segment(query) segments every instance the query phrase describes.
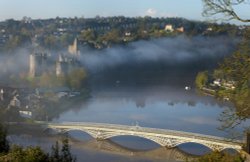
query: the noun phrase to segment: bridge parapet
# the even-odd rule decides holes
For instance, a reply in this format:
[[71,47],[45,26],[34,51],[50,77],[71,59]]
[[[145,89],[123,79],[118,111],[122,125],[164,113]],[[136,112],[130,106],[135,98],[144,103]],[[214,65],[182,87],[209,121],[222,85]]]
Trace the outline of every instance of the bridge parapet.
[[142,137],[153,141],[159,144],[159,145],[169,147],[169,148],[177,146],[184,143],[190,143],[188,142],[198,143],[206,146],[213,150],[217,150],[220,151],[224,149],[231,148],[240,151],[242,148],[242,141],[231,141],[228,139],[218,137],[192,133],[170,130],[159,129],[134,126],[128,126],[111,124],[93,123],[83,123],[67,122],[62,123],[48,123],[47,127],[55,129],[60,129],[65,131],[76,130],[80,130],[85,132],[89,134],[94,138],[99,139],[106,139],[118,136],[128,135]]

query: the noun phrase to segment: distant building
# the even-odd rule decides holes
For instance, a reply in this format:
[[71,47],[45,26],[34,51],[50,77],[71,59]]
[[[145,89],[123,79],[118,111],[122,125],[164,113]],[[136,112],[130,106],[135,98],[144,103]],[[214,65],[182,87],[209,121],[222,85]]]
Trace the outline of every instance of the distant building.
[[131,36],[131,32],[125,32],[125,36]]
[[209,27],[205,30],[209,31],[213,31],[213,28],[211,27]]
[[176,28],[176,31],[183,33],[184,31],[184,27],[178,27],[180,28]]
[[0,91],[0,100],[3,101],[4,99],[4,90],[2,88]]
[[74,56],[79,56],[80,54],[80,52],[78,48],[78,41],[76,37],[73,43],[73,45],[69,45],[68,50],[69,54],[73,55]]
[[213,84],[217,86],[221,86],[221,80],[219,79],[217,79],[213,81]]
[[171,32],[175,31],[174,30],[172,25],[171,24],[167,24],[165,27],[165,30]]
[[56,74],[57,78],[59,76],[65,75],[68,71],[69,69],[69,65],[68,65],[69,63],[67,59],[68,58],[64,58],[60,53],[58,61],[56,63]]
[[34,53],[30,54],[30,68],[29,73],[30,77],[33,77],[31,78],[41,75],[45,70],[46,72],[47,66],[47,53]]
[[80,65],[80,64],[77,60],[76,58],[72,57],[67,57],[60,54],[57,62],[56,63],[56,75],[57,77],[62,76],[67,74],[75,68],[79,67]]
[[21,104],[20,100],[16,98],[18,97],[16,96],[14,96],[12,100],[10,102],[9,106],[17,107],[20,108]]
[[32,118],[32,112],[30,111],[19,111],[20,116],[21,116],[25,118]]
[[234,90],[236,87],[235,88],[236,84],[235,81],[227,81],[219,79],[217,79],[213,81],[213,85],[220,87],[222,87],[226,89]]
[[236,85],[234,81],[226,81],[224,82],[223,83],[223,87],[226,89],[234,90],[236,88],[235,85]]

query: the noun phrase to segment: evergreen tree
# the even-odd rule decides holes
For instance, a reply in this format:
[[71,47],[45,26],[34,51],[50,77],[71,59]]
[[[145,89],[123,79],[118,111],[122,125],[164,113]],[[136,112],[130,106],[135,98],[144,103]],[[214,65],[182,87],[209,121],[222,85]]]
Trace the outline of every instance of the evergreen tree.
[[59,152],[59,145],[57,140],[56,143],[56,144],[52,146],[51,151],[51,159],[50,157],[51,161],[52,162],[60,162],[61,160],[61,158]]
[[9,150],[9,143],[6,137],[7,137],[7,131],[5,127],[6,126],[3,126],[0,122],[0,154],[3,153],[7,153]]
[[70,150],[68,139],[69,138],[64,138],[62,141],[61,156],[61,162],[74,162],[77,160],[73,157],[72,156]]

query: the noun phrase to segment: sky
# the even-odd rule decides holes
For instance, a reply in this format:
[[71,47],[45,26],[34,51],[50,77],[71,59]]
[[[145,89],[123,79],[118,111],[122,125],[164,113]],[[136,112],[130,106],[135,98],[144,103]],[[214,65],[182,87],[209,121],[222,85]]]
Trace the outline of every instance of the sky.
[[[182,17],[193,20],[207,20],[201,14],[203,9],[202,0],[0,0],[0,21],[12,18],[17,19],[22,19],[25,15],[34,19],[41,18],[54,18],[58,16],[61,17],[86,17],[84,18],[95,17],[96,15],[103,16],[127,16],[131,17],[138,16],[146,16],[146,15],[154,17]],[[249,8],[244,8],[240,9],[245,15],[249,15]]]

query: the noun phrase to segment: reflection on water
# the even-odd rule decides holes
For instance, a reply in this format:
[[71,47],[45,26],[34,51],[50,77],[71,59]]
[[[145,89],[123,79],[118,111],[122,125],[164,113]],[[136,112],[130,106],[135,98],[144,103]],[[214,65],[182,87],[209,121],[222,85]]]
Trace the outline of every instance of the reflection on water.
[[[59,118],[54,120],[55,121],[91,122],[110,123],[128,125],[135,125],[137,122],[141,126],[147,127],[169,129],[198,133],[217,136],[228,137],[228,134],[218,129],[221,125],[219,120],[219,116],[225,108],[233,107],[230,103],[218,101],[212,97],[198,95],[194,89],[187,91],[183,88],[186,86],[175,86],[157,85],[159,86],[139,87],[126,87],[120,86],[98,87],[97,90],[93,87],[92,98],[81,105],[78,109],[74,109],[61,114]],[[235,128],[235,131],[242,132],[244,124],[243,122],[242,126]]]
[[[71,149],[74,155],[77,156],[77,161],[124,161],[166,161],[170,162],[183,161],[188,158],[191,159],[197,157],[192,155],[185,152],[178,148],[173,148],[169,149],[165,147],[157,147],[153,149],[148,150],[132,149],[124,146],[111,140],[102,140],[98,141],[94,139],[85,140],[87,139],[77,140],[71,137],[70,141]],[[54,136],[34,137],[30,135],[24,135],[20,136],[12,135],[8,137],[11,142],[24,146],[34,146],[38,145],[48,152],[49,152],[51,147],[55,142],[58,138]]]
[[[93,87],[92,98],[82,103],[80,107],[74,108],[60,115],[59,119],[54,119],[54,121],[65,121],[110,123],[128,125],[134,125],[137,123],[141,126],[147,127],[169,129],[226,137],[228,137],[228,133],[218,129],[222,123],[218,120],[220,115],[224,110],[233,108],[231,104],[227,102],[220,102],[212,97],[198,95],[193,88],[187,92],[184,85],[174,86],[163,85],[154,86],[140,86],[134,87],[118,85],[102,87]],[[114,137],[109,140],[97,141],[85,133],[80,131],[70,131],[72,151],[77,157],[78,161],[126,161],[183,161],[183,157],[194,158],[194,155],[202,155],[210,151],[208,148],[190,143],[181,145],[177,148],[169,149],[164,147],[160,147],[156,144],[148,140],[134,137]],[[38,145],[48,151],[58,138],[56,135],[43,137],[18,135],[20,136],[9,136],[11,142],[25,146],[34,145]],[[233,130],[242,134],[245,122]]]
[[[113,138],[105,140],[98,140],[94,139],[89,135],[81,131],[69,131],[68,134],[72,153],[77,157],[77,161],[114,161],[160,161],[166,161],[171,162],[191,160],[198,157],[197,155],[203,155],[211,151],[207,147],[196,144],[190,143],[182,144],[174,148],[170,148],[162,147],[151,141],[143,138],[128,136],[113,137]],[[65,134],[60,134],[56,135],[52,132],[45,132],[38,134],[31,135],[35,132],[26,133],[28,132],[17,135],[12,134],[8,136],[9,142],[24,146],[41,146],[46,152],[50,152],[52,144],[53,144]]]
[[174,148],[158,147],[154,149],[148,150],[138,150],[125,147],[122,145],[116,143],[111,140],[104,140],[100,141],[92,140],[93,141],[89,141],[87,144],[88,147],[98,147],[98,149],[105,151],[116,153],[124,155],[138,157],[142,157],[146,158],[153,159],[168,161],[170,160],[175,161],[183,161],[188,158],[193,158],[197,157],[187,153],[186,153],[178,148]]

